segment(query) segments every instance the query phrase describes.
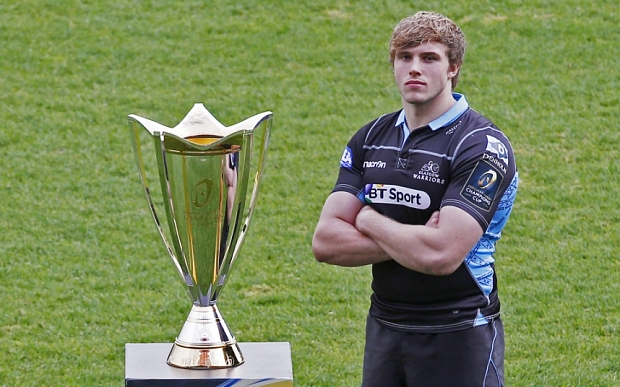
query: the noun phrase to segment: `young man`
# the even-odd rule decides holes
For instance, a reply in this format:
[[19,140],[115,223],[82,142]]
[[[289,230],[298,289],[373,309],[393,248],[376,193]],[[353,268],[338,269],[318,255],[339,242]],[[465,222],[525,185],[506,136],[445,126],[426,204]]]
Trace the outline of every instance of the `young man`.
[[504,343],[494,263],[495,244],[511,212],[517,189],[517,174],[514,156],[508,139],[493,123],[470,108],[464,96],[453,92],[463,60],[466,43],[461,29],[449,19],[436,13],[419,12],[400,22],[394,29],[390,43],[390,54],[395,80],[402,99],[402,110],[383,115],[362,127],[350,140],[341,159],[339,176],[334,189],[325,202],[313,239],[313,251],[318,261],[341,266],[372,265],[373,277],[371,303],[367,322],[362,386],[486,387],[503,386]]

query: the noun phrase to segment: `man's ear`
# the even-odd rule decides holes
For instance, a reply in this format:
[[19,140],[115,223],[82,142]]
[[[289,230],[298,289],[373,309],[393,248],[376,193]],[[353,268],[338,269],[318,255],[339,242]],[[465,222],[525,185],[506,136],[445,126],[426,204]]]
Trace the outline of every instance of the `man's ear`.
[[461,64],[453,63],[455,64],[450,64],[448,70],[448,75],[450,79],[451,79],[457,76],[460,70],[461,66]]

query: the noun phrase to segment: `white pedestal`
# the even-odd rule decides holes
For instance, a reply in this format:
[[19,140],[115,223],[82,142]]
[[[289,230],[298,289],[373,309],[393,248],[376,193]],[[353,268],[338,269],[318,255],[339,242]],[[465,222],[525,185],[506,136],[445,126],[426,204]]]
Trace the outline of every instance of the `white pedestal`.
[[293,387],[293,381],[292,362],[290,344],[286,342],[249,343],[238,343],[245,360],[243,364],[239,366],[225,369],[201,370],[189,370],[169,366],[166,362],[173,343],[126,343],[125,348],[125,387],[212,387],[225,386],[244,387],[248,386]]

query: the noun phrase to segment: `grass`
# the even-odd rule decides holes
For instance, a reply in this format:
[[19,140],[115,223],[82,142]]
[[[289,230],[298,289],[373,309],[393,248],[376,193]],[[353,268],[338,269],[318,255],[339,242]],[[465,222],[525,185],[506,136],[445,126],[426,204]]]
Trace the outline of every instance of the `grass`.
[[27,0],[0,3],[0,255],[0,386],[106,386],[123,385],[125,342],[172,342],[189,310],[189,302],[149,217],[134,163],[125,117],[132,112],[173,127],[195,102],[202,102],[226,126],[265,110],[274,111],[274,124],[265,173],[254,218],[240,261],[218,304],[239,341],[289,341],[292,351],[296,386],[359,386],[364,320],[368,304],[370,276],[368,268],[347,269],[316,264],[310,250],[311,236],[323,202],[334,182],[342,148],[354,130],[376,116],[399,108],[398,95],[391,78],[386,49],[391,28],[401,18],[419,9],[437,10],[455,19],[467,34],[469,46],[459,86],[473,106],[504,129],[515,147],[522,179],[516,210],[498,247],[498,270],[507,336],[506,374],[510,386],[615,386],[620,380],[620,252],[618,91],[620,87],[617,66],[620,16],[615,2],[509,0],[492,2],[412,2],[389,0],[355,1],[175,1]]

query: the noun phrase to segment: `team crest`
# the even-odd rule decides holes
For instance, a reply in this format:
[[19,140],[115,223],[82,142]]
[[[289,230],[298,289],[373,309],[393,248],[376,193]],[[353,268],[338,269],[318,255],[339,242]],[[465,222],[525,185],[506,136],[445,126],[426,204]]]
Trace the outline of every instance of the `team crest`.
[[413,174],[413,179],[428,181],[434,183],[441,184],[445,184],[445,179],[442,179],[439,174],[440,165],[431,160],[422,166],[419,172]]

